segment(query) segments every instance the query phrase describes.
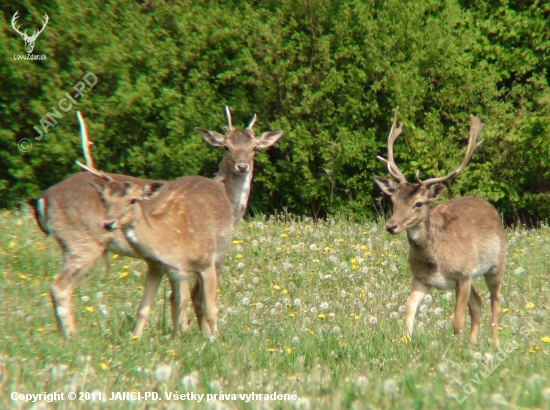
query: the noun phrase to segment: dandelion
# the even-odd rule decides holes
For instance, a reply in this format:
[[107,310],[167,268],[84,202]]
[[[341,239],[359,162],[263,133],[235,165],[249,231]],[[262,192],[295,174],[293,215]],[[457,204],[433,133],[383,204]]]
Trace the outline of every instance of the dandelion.
[[237,269],[243,269],[245,265],[244,264],[243,262],[239,262],[237,265]]
[[391,303],[387,303],[385,307],[386,307],[386,309],[390,310],[392,309],[392,305]]
[[436,323],[436,326],[441,329],[446,329],[447,327],[447,321],[443,320],[441,320]]
[[454,296],[452,292],[447,292],[443,297],[444,299],[448,301],[452,301],[453,300],[453,296]]
[[490,353],[485,353],[483,356],[483,362],[491,362],[492,364],[493,359],[493,355]]
[[399,316],[400,315],[396,312],[391,312],[389,316],[390,318],[390,319],[394,320],[398,318]]
[[544,335],[546,336],[541,337],[541,341],[545,343],[550,343],[550,337],[548,335]]
[[96,298],[99,302],[100,301],[102,300],[104,296],[104,292],[100,291],[101,292],[97,292],[96,294]]
[[441,308],[436,308],[435,310],[434,308],[433,314],[436,316],[438,316],[442,314],[443,313],[443,309]]
[[424,303],[429,304],[433,299],[434,298],[430,295],[426,295],[424,298]]
[[335,318],[335,314],[332,312],[328,314],[329,318],[330,319],[334,319]]
[[339,334],[341,330],[338,326],[334,326],[332,329],[332,333],[335,334]]
[[81,298],[80,298],[83,303],[85,303],[89,302],[90,298],[89,296],[83,295],[85,296],[81,296]]
[[263,309],[264,306],[263,303],[259,302],[256,305],[256,309],[259,310]]
[[320,304],[319,308],[323,311],[327,311],[329,307],[329,304],[326,302],[324,302]]
[[427,306],[425,305],[421,305],[419,309],[420,314],[421,313],[425,313],[427,309]]
[[441,374],[445,374],[448,373],[448,368],[447,364],[442,362],[443,363],[439,363],[436,368],[437,372]]
[[290,348],[286,348],[285,350],[286,354],[290,355],[292,353],[292,349]]
[[296,336],[292,338],[291,343],[295,345],[299,344],[300,342],[300,341],[299,337]]
[[324,280],[330,280],[332,277],[332,275],[328,274],[326,276],[325,274]]
[[368,318],[368,324],[372,326],[376,325],[377,323],[377,318],[373,316],[372,316]]
[[400,307],[399,305],[398,312],[401,313],[405,313],[406,311],[406,306],[402,305]]
[[539,374],[534,374],[526,381],[530,384],[534,386],[541,385],[539,384],[544,384],[544,378]]
[[250,304],[250,298],[246,297],[244,297],[241,302],[242,305],[245,306],[249,306]]
[[162,364],[164,365],[157,365],[157,366],[154,371],[154,375],[155,379],[159,382],[165,382],[169,380],[171,376],[172,372],[172,368],[170,365],[166,365]]
[[312,314],[317,314],[318,311],[316,307],[311,307],[309,311]]
[[311,244],[309,247],[310,251],[316,251],[318,248],[316,244]]
[[197,371],[193,371],[193,372],[183,377],[180,383],[183,388],[188,391],[192,391],[198,386],[199,382],[199,374]]
[[374,298],[374,294],[370,292],[367,294],[367,295],[369,299],[373,299]]
[[481,361],[483,357],[481,353],[479,352],[474,352],[472,356],[473,356],[473,359],[477,361]]
[[360,272],[363,274],[367,274],[369,272],[369,268],[365,266],[361,268]]
[[393,378],[389,378],[384,381],[382,385],[382,391],[384,394],[388,394],[390,395],[395,394],[398,390],[399,385],[397,380]]
[[524,268],[520,266],[521,267],[519,267],[513,272],[517,275],[523,275],[521,274],[525,273],[525,269]]
[[355,387],[362,391],[366,388],[368,384],[368,380],[366,376],[362,375],[359,375],[354,381]]
[[98,309],[99,311],[103,317],[107,317],[108,315],[108,309],[106,305],[98,305]]
[[299,308],[302,304],[301,300],[299,299],[295,299],[293,302],[294,307],[295,307]]
[[491,399],[494,404],[507,404],[507,402],[504,396],[498,393],[496,393],[491,396]]
[[132,304],[129,302],[125,302],[124,305],[125,310],[127,310],[127,311],[132,309]]
[[543,389],[541,393],[542,396],[545,401],[550,401],[550,388],[548,387],[544,389]]
[[347,296],[347,292],[345,290],[341,290],[339,294],[340,296],[340,298],[345,298]]

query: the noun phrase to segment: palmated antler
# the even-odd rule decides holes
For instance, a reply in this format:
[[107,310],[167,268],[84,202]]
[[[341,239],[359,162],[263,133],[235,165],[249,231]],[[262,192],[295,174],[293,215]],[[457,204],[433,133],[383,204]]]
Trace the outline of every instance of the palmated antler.
[[226,115],[228,123],[229,124],[225,127],[227,132],[231,132],[235,130],[235,129],[232,124],[231,113],[229,108],[226,104],[225,109]]
[[255,113],[251,121],[246,129],[250,131],[253,131],[253,128],[256,122],[257,118],[257,114]]
[[406,179],[403,173],[400,171],[395,163],[393,153],[393,145],[395,141],[402,131],[402,122],[397,127],[397,116],[399,107],[396,107],[394,113],[394,117],[392,125],[388,139],[388,158],[387,160],[379,156],[376,157],[381,163],[387,164],[388,171],[392,177],[400,183],[406,182]]
[[81,138],[84,154],[86,165],[82,164],[77,159],[76,163],[83,169],[93,174],[98,177],[103,179],[109,182],[113,182],[113,179],[101,171],[97,170],[94,165],[93,158],[91,154],[90,148],[94,143],[89,140],[89,136],[86,124],[82,114],[80,111],[77,111],[77,117],[79,121],[81,128]]
[[418,183],[424,186],[428,186],[444,182],[453,178],[462,172],[470,160],[476,148],[477,148],[482,144],[483,140],[477,142],[477,138],[482,131],[485,125],[481,121],[480,119],[471,115],[469,116],[470,126],[468,146],[465,156],[459,167],[457,169],[446,176],[442,177],[429,179],[425,181],[420,180],[419,175],[419,171],[416,172],[416,179]]

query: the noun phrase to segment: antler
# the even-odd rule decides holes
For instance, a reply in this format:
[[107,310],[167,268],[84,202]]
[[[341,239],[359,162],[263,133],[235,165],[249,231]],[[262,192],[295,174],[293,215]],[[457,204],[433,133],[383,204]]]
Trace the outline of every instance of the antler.
[[227,131],[234,131],[235,129],[232,124],[231,115],[231,113],[228,106],[226,105],[225,107],[226,115],[228,123],[228,126],[225,127]]
[[400,171],[395,163],[393,155],[393,145],[395,141],[402,131],[402,122],[396,127],[397,120],[397,116],[399,107],[396,107],[394,113],[394,117],[392,125],[388,139],[388,158],[387,160],[379,156],[376,157],[381,163],[387,164],[388,171],[392,177],[400,183],[406,182],[406,179],[403,173]]
[[420,180],[419,175],[419,171],[416,172],[416,179],[419,184],[426,186],[428,186],[444,182],[453,178],[462,172],[470,160],[476,148],[477,148],[482,144],[483,140],[477,142],[477,138],[482,131],[485,125],[481,121],[480,119],[474,116],[469,115],[470,127],[468,147],[464,158],[459,167],[454,171],[444,177],[429,179],[425,181]]
[[89,140],[89,136],[86,124],[82,114],[80,111],[77,111],[77,117],[79,121],[81,128],[81,138],[84,154],[86,161],[86,165],[82,164],[77,159],[76,163],[83,169],[93,174],[98,177],[110,182],[114,181],[111,177],[96,169],[93,162],[93,158],[91,154],[90,148],[94,143]]
[[252,119],[247,128],[248,130],[253,131],[253,128],[257,119],[257,115],[255,112],[254,115]]
[[26,30],[25,32],[21,32],[19,29],[19,27],[16,27],[15,24],[16,20],[19,18],[18,13],[19,13],[17,10],[16,12],[12,18],[12,26],[15,31],[22,36],[27,37],[28,37],[26,34]]

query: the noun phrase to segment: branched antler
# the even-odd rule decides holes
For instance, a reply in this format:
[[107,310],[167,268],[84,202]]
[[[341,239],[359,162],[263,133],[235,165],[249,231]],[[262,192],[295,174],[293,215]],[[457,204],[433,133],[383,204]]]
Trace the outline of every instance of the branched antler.
[[406,182],[406,179],[403,173],[400,171],[395,163],[393,153],[393,145],[395,141],[402,131],[402,122],[397,127],[397,116],[399,107],[396,107],[394,113],[394,117],[392,125],[388,139],[388,158],[387,160],[379,156],[376,157],[381,163],[387,164],[388,171],[392,177],[400,183]]
[[477,138],[485,126],[478,117],[472,116],[469,116],[470,126],[468,146],[465,156],[458,168],[446,176],[442,177],[429,179],[425,181],[420,180],[419,175],[419,171],[416,172],[416,179],[419,184],[426,186],[428,186],[444,182],[455,177],[461,173],[470,160],[476,148],[477,148],[482,144],[483,140],[477,142]]

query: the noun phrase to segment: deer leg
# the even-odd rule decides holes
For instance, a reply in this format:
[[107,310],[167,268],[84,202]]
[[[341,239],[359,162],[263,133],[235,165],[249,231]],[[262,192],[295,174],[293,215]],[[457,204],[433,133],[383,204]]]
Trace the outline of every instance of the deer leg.
[[481,318],[481,309],[482,301],[480,297],[475,290],[472,285],[468,302],[468,306],[471,318],[471,328],[470,341],[474,343],[477,341],[477,334],[479,329]]
[[217,334],[217,317],[218,311],[216,303],[217,281],[217,275],[215,266],[213,265],[200,273],[201,279],[202,297],[204,305],[202,305],[203,313],[201,324],[201,329],[206,338]]
[[485,279],[488,287],[489,288],[491,305],[492,315],[491,332],[493,341],[492,345],[495,347],[499,347],[498,326],[498,318],[500,307],[500,289],[503,266],[493,271],[491,271],[485,275]]
[[67,338],[73,335],[76,331],[75,323],[70,301],[73,291],[103,253],[105,249],[98,245],[94,246],[90,245],[86,250],[78,255],[74,252],[63,248],[63,261],[61,270],[54,282],[50,287],[50,295],[54,309],[54,313],[58,326]]
[[105,267],[105,277],[108,277],[110,273],[110,262],[107,250],[103,255]]
[[189,286],[187,281],[176,280],[170,279],[171,289],[172,289],[170,297],[171,308],[171,312],[173,323],[173,328],[172,337],[174,337],[178,334],[180,330],[187,331],[188,327],[187,306],[189,295]]
[[203,320],[205,323],[204,314],[204,307],[202,297],[201,283],[200,285],[201,280],[199,277],[196,281],[194,286],[191,292],[191,297],[194,310],[198,325],[200,330],[203,331]]
[[144,328],[150,316],[151,308],[152,303],[160,285],[163,274],[163,272],[160,266],[151,262],[147,262],[147,270],[144,290],[136,315],[136,323],[134,331],[134,335],[140,337],[143,333]]
[[453,321],[453,325],[454,333],[458,339],[458,346],[462,345],[461,344],[462,332],[464,325],[464,320],[466,308],[470,296],[471,284],[471,278],[462,281],[458,281],[456,287],[456,301],[455,312]]
[[406,324],[408,336],[412,338],[414,324],[414,320],[418,307],[429,290],[431,286],[427,286],[421,283],[417,278],[413,277],[412,282],[412,289],[407,301],[406,306]]

